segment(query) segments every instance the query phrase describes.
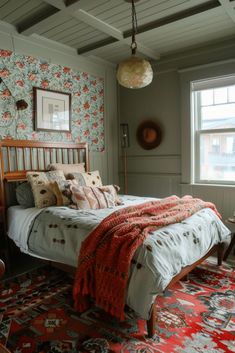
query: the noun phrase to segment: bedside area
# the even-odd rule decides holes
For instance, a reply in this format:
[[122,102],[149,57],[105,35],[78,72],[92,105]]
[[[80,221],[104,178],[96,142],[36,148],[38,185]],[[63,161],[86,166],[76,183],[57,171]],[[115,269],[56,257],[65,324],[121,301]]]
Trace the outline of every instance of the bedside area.
[[5,272],[5,266],[4,262],[0,259],[0,278],[2,278]]
[[[233,218],[228,218],[225,222],[226,226],[230,229],[231,233],[231,241],[228,248],[227,249],[224,256],[224,261],[226,261],[228,257],[229,256],[233,254],[234,256],[235,254],[235,250],[232,249],[234,248],[235,244],[235,216],[234,218],[232,217]],[[233,250],[233,253],[232,251]]]

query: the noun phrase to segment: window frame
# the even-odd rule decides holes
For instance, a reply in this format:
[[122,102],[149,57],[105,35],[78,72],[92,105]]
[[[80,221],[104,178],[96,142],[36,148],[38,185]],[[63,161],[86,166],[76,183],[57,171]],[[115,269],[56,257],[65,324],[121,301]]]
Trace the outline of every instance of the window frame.
[[[194,82],[192,81],[190,86],[191,90],[191,112],[192,134],[192,142],[191,146],[192,146],[191,152],[192,162],[191,166],[192,176],[192,182],[195,184],[205,184],[212,185],[214,184],[223,186],[224,185],[230,185],[235,186],[235,181],[225,180],[218,179],[220,180],[200,179],[200,163],[201,159],[200,146],[200,139],[202,135],[211,134],[231,133],[235,133],[235,128],[226,128],[218,129],[220,128],[212,129],[201,129],[201,109],[197,109],[202,106],[200,103],[200,92],[204,89],[198,90],[194,90],[193,87]],[[208,88],[209,89],[213,89],[232,86],[228,82],[228,85],[217,86]],[[212,81],[208,78],[208,82]],[[206,79],[201,82],[207,81]],[[212,104],[215,105],[220,105],[218,104]]]

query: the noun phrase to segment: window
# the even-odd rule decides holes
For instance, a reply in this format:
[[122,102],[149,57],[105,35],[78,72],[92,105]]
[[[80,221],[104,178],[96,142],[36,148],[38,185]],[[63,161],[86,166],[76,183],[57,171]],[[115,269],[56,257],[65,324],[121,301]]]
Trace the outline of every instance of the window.
[[227,76],[201,81],[196,81],[191,83],[192,99],[193,138],[193,157],[194,173],[193,182],[200,183],[235,184],[235,76]]

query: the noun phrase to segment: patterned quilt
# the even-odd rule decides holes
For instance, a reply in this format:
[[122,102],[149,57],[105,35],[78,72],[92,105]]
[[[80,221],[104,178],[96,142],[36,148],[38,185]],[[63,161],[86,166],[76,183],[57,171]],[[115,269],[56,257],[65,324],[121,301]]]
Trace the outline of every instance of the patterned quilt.
[[[211,209],[206,208],[198,212],[184,221],[180,223],[173,224],[154,231],[150,235],[137,250],[131,262],[130,272],[126,294],[126,303],[138,315],[144,319],[148,319],[151,306],[157,294],[161,293],[168,284],[174,275],[180,272],[181,268],[194,262],[201,257],[215,244],[221,241],[229,238],[229,231]],[[145,202],[147,199],[128,196],[124,198],[124,206],[115,207],[110,209],[96,210],[72,210],[66,207],[49,207],[36,216],[33,222],[28,239],[28,243],[30,251],[36,254],[59,262],[66,263],[73,266],[77,266],[77,261],[82,242],[103,219],[116,210],[126,206]]]

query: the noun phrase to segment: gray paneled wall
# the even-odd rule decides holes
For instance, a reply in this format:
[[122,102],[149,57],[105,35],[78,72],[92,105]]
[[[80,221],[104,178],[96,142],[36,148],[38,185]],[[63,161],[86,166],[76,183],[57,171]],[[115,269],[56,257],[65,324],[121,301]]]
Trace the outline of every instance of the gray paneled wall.
[[[130,138],[130,147],[126,149],[127,155],[128,187],[128,193],[133,194],[160,197],[164,197],[173,194],[180,195],[181,156],[180,149],[180,116],[179,111],[180,107],[179,96],[179,87],[178,74],[175,70],[154,76],[152,84],[145,88],[138,90],[129,90],[124,88],[120,90],[120,121],[125,122],[129,124]],[[158,123],[162,131],[162,142],[158,147],[151,150],[146,150],[140,147],[136,138],[136,132],[138,125],[144,121],[149,119]],[[123,159],[120,157],[120,174],[123,186]]]
[[235,211],[235,188],[227,186],[205,185],[198,185],[182,184],[181,188],[183,194],[189,194],[195,197],[203,199],[203,200],[213,202],[222,216],[224,220],[232,216]]
[[[164,197],[174,194],[182,196],[188,194],[215,203],[224,220],[233,214],[235,210],[235,186],[224,186],[191,184],[191,136],[190,113],[190,98],[189,81],[214,76],[218,76],[235,72],[235,60],[231,58],[231,51],[219,50],[197,56],[198,64],[202,63],[206,65],[190,68],[190,61],[195,65],[195,56],[183,57],[174,64],[174,60],[163,63],[164,71],[155,74],[152,84],[141,90],[130,90],[120,87],[120,122],[129,124],[130,134],[130,148],[127,149],[128,193],[158,197]],[[136,138],[136,130],[139,124],[150,117],[162,126],[163,138],[161,143],[157,148],[148,151],[141,148],[138,144]],[[123,186],[124,181],[123,174],[123,161],[122,156],[123,152],[120,148],[120,179]],[[205,64],[214,60],[222,58],[226,59],[226,54],[229,59],[222,62]],[[177,67],[189,67],[184,72],[178,71]]]
[[[180,195],[180,155],[167,155],[163,156],[153,155],[150,156],[146,155],[144,156],[127,156],[127,188],[128,194],[133,194],[143,196],[165,197],[173,194]],[[124,183],[123,176],[123,159],[121,159],[121,177],[122,183]]]

